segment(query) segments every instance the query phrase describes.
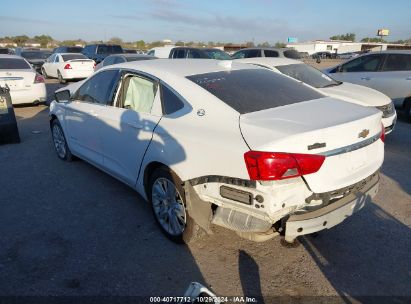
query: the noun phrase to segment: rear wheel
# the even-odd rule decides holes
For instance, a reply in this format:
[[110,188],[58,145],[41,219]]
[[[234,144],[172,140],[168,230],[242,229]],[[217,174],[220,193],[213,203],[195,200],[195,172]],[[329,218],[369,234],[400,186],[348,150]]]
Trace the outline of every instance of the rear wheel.
[[66,83],[66,81],[62,76],[61,72],[59,71],[57,71],[57,75],[58,77],[59,83],[64,84]]
[[199,231],[199,227],[187,213],[186,208],[185,192],[180,179],[166,167],[161,167],[153,172],[149,180],[149,186],[148,193],[149,199],[152,205],[154,216],[162,231],[169,239],[177,243],[188,243],[193,240]]
[[73,158],[73,156],[68,146],[61,126],[58,120],[54,119],[51,124],[51,128],[52,136],[54,147],[58,157],[63,160],[67,161],[71,161]]

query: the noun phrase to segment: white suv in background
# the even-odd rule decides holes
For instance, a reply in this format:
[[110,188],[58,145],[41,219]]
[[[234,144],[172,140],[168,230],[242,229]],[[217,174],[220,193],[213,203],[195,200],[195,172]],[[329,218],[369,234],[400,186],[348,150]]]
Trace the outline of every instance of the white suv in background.
[[366,54],[325,70],[331,76],[337,80],[358,84],[373,88],[385,94],[391,98],[396,106],[404,109],[409,119],[411,120],[411,51],[385,51]]

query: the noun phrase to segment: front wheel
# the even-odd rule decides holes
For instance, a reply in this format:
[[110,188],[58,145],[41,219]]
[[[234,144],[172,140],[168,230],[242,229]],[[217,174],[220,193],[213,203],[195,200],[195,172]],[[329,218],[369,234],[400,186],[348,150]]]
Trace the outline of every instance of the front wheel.
[[185,192],[180,179],[166,167],[161,167],[150,176],[148,193],[149,199],[152,205],[154,216],[162,231],[169,239],[177,243],[188,243],[194,239],[198,233],[200,228],[188,214],[186,208]]
[[54,119],[52,122],[51,126],[52,138],[55,150],[59,158],[66,161],[71,161],[73,157],[70,150],[68,146],[61,126],[58,120]]

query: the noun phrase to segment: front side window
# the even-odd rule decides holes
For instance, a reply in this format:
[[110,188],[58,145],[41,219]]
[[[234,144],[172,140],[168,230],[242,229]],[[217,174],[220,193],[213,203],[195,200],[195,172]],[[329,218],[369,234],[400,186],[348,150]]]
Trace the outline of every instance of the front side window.
[[135,75],[129,74],[124,78],[121,90],[120,97],[120,107],[132,110],[141,113],[150,113],[154,102],[155,97],[157,93],[158,87],[157,83],[142,77]]
[[411,69],[411,54],[389,54],[383,68],[383,71],[410,71]]
[[285,50],[283,53],[286,58],[295,59],[300,59],[302,58],[300,53],[298,51],[291,49],[293,50]]
[[324,96],[303,84],[297,82],[284,76],[266,69],[248,69],[217,72],[188,76],[187,78],[218,98],[239,113],[244,114],[292,104],[325,97]]
[[175,50],[174,51],[173,58],[177,59],[178,57],[178,59],[185,58],[185,50],[183,49],[177,49]]
[[245,58],[246,52],[247,51],[240,51],[236,53],[232,56],[233,58],[234,59],[240,59]]
[[303,82],[312,86],[316,88],[322,88],[339,85],[341,82],[336,81],[320,71],[308,65],[304,64],[289,64],[291,65],[276,66],[275,68],[279,70],[281,73]]
[[277,51],[271,50],[264,50],[265,57],[279,57],[279,55]]
[[344,72],[374,72],[378,71],[379,68],[383,59],[383,55],[370,55],[368,56],[363,56],[353,60],[341,66],[341,71]]
[[115,86],[117,82],[118,70],[107,70],[96,74],[82,85],[76,94],[74,99],[80,101],[105,105],[111,105],[112,103]]

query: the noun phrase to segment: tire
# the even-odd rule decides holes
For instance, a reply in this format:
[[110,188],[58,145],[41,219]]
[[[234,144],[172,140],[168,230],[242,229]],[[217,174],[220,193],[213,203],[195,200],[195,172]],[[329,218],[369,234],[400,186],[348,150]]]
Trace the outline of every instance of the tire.
[[65,138],[63,130],[58,120],[59,119],[54,119],[51,124],[51,130],[53,143],[57,156],[62,160],[67,161],[69,162],[73,160],[73,156],[67,144],[66,138]]
[[58,79],[60,84],[65,84],[66,82],[66,81],[62,76],[60,72],[61,71],[57,71],[57,73]]
[[179,244],[188,243],[197,238],[197,235],[201,229],[188,214],[186,210],[186,202],[184,189],[181,180],[170,170],[166,167],[160,167],[153,172],[149,179],[148,195],[156,221],[164,235],[174,242]]
[[42,66],[41,71],[42,75],[46,78],[49,78],[44,68]]
[[404,101],[404,111],[406,119],[410,122],[411,122],[411,98],[409,98]]

